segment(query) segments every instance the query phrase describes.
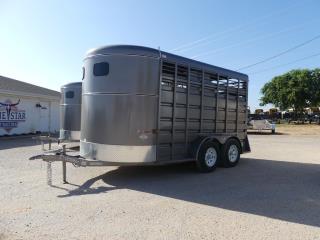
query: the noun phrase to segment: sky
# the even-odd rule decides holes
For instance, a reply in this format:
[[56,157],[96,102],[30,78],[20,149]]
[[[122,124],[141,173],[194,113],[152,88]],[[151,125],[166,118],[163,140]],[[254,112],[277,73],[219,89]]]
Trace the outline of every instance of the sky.
[[[320,34],[320,19],[319,15],[320,1],[316,0],[272,0],[266,1],[246,0],[238,1],[234,0],[188,1],[117,0],[67,1],[57,0],[37,1],[0,0],[0,75],[9,77],[59,91],[61,85],[71,82],[81,81],[83,57],[88,50],[104,45],[117,44],[128,44],[152,47],[190,58],[233,70],[255,63],[279,53],[315,37]],[[320,53],[320,38],[304,46],[272,60],[240,71],[249,75],[249,105],[251,109],[259,108],[260,88],[274,77],[296,68],[313,68],[320,67],[320,56],[308,57]]]

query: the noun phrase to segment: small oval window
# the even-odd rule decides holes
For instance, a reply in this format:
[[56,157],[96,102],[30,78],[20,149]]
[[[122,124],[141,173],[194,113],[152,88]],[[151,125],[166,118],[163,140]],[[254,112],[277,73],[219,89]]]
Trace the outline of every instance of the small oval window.
[[68,98],[74,98],[74,92],[72,91],[67,91],[65,95],[67,99]]
[[82,81],[85,77],[85,69],[86,68],[82,67]]
[[98,63],[94,64],[93,72],[94,76],[104,76],[108,75],[109,71],[109,64],[106,62],[100,62],[102,63]]

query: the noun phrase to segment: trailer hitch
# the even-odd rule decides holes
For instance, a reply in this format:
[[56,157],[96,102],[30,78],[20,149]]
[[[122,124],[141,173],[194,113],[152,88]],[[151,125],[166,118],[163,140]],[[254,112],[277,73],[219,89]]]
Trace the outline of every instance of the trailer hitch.
[[62,145],[62,149],[54,150],[50,150],[38,155],[33,156],[28,159],[31,160],[35,160],[40,159],[47,163],[47,182],[50,187],[52,184],[52,172],[51,163],[54,162],[62,162],[63,180],[64,185],[65,184],[69,182],[67,182],[66,174],[67,170],[66,169],[66,163],[71,163],[75,167],[90,167],[103,166],[110,165],[105,162],[101,161],[92,161],[84,158],[79,155],[68,155],[66,149],[66,145]]
[[63,182],[64,184],[68,183],[66,177],[66,164],[67,162],[71,163],[76,167],[84,166],[86,165],[81,162],[80,156],[70,156],[66,154],[66,145],[62,145],[62,149],[55,150],[51,150],[51,146],[49,145],[50,150],[38,155],[33,156],[28,159],[31,160],[35,160],[40,159],[46,162],[47,162],[47,183],[50,187],[52,184],[52,172],[51,163],[61,161],[62,163],[63,178]]

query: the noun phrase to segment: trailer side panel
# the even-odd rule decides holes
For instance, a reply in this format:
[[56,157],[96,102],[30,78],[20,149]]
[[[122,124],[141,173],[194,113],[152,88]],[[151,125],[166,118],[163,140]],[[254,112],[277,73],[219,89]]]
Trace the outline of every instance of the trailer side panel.
[[190,158],[190,145],[201,136],[235,136],[243,143],[246,136],[247,106],[247,101],[248,79],[244,77],[235,78],[226,71],[214,71],[205,66],[201,69],[198,64],[195,68],[191,62],[181,62],[168,58],[162,59],[160,79],[161,83],[159,93],[159,121],[157,153],[158,161],[175,161]]

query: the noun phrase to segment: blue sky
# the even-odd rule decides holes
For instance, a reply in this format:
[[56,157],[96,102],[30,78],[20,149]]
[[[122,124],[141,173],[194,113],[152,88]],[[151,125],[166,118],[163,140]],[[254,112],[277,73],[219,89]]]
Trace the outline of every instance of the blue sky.
[[[87,50],[103,45],[114,44],[130,44],[147,46],[157,48],[187,57],[194,57],[198,60],[234,70],[276,54],[320,34],[319,26],[320,22],[319,12],[320,8],[320,1],[314,0],[297,1],[291,0],[275,1],[277,0],[263,1],[246,0],[238,1],[225,0],[209,1],[153,1],[149,0],[83,1],[26,1],[0,0],[0,75],[7,76],[56,90],[63,84],[81,80],[82,59]],[[297,60],[320,52],[320,38],[307,45],[271,61],[242,71],[250,76],[249,104],[252,110],[259,106],[259,92],[264,83],[276,76],[294,68],[311,68],[320,67],[320,56],[315,57],[277,68],[273,67]]]

